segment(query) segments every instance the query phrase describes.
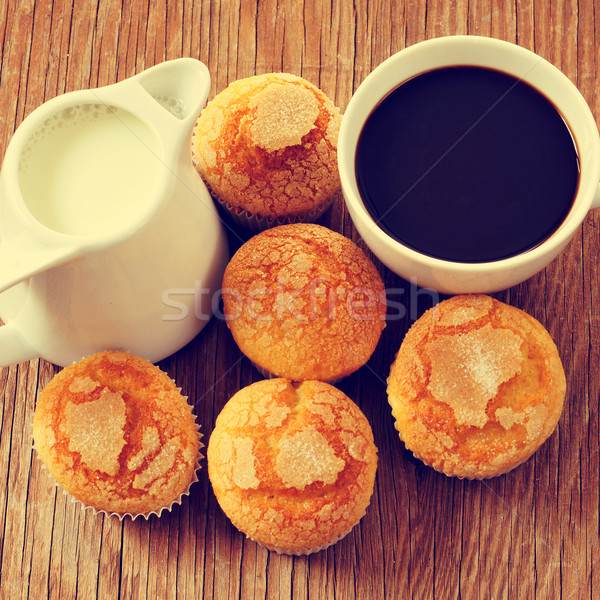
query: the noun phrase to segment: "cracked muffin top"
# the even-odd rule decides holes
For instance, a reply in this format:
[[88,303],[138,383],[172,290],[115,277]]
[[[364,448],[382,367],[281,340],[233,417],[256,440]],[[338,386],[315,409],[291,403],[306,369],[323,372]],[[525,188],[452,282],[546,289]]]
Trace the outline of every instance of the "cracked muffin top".
[[516,308],[484,295],[462,295],[442,302],[425,313],[409,330],[392,365],[388,381],[388,398],[400,437],[417,458],[447,475],[478,479],[496,476],[516,467],[533,454],[555,429],[562,411],[566,387],[564,371],[556,346],[545,328],[531,316]]
[[281,552],[302,554],[317,550],[334,542],[347,533],[364,515],[372,494],[377,462],[377,453],[370,425],[360,409],[343,393],[331,385],[316,380],[293,384],[285,379],[272,379],[257,382],[241,390],[230,399],[217,418],[207,451],[209,477],[219,504],[236,527],[256,541]]
[[292,217],[314,212],[329,202],[340,187],[337,165],[337,140],[341,119],[339,111],[328,97],[317,87],[303,78],[284,73],[268,73],[234,81],[213,99],[202,112],[194,129],[192,149],[195,164],[213,192],[233,209],[264,217]]
[[46,467],[62,487],[86,506],[110,513],[136,515],[145,515],[168,507],[185,493],[195,478],[199,457],[199,434],[190,406],[168,375],[144,359],[125,352],[109,351],[92,355],[60,371],[43,390],[37,401],[33,423],[33,432],[35,448]]
[[276,227],[254,236],[239,249],[226,267],[222,289],[225,317],[234,338],[242,352],[264,372],[297,381],[312,379],[331,382],[348,375],[366,363],[375,349],[384,328],[387,307],[383,283],[375,266],[357,245],[343,235],[316,224],[294,224]]

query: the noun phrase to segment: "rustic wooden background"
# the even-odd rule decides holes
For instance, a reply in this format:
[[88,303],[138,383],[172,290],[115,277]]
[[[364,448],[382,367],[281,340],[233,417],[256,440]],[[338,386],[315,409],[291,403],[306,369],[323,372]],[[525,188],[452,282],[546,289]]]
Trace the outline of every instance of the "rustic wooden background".
[[[504,476],[483,483],[448,479],[410,458],[396,436],[386,399],[384,380],[407,327],[435,300],[378,266],[401,309],[394,309],[380,344],[368,366],[339,384],[361,407],[372,424],[380,458],[375,492],[367,515],[348,537],[330,549],[309,557],[295,558],[268,553],[235,530],[220,510],[209,486],[205,465],[184,504],[161,518],[122,522],[83,513],[54,488],[32,452],[31,423],[37,394],[58,369],[40,360],[0,370],[1,421],[0,454],[0,599],[216,598],[405,599],[591,599],[600,597],[599,518],[600,273],[600,210],[590,214],[568,249],[541,274],[496,296],[533,314],[549,329],[563,358],[568,380],[566,408],[556,433],[527,464]],[[262,72],[285,71],[303,76],[321,87],[343,110],[357,86],[376,65],[400,49],[424,39],[450,34],[480,34],[512,41],[535,51],[563,70],[579,88],[600,118],[600,96],[596,93],[600,71],[600,10],[594,1],[392,0],[275,0],[153,1],[119,2],[115,0],[0,0],[0,158],[16,126],[40,103],[66,91],[115,82],[164,60],[184,56],[200,57],[212,71],[211,97],[232,80]],[[192,399],[207,439],[220,408],[234,392],[260,377],[238,351],[223,322],[215,318],[196,340],[161,364]],[[361,243],[340,200],[321,222]]]

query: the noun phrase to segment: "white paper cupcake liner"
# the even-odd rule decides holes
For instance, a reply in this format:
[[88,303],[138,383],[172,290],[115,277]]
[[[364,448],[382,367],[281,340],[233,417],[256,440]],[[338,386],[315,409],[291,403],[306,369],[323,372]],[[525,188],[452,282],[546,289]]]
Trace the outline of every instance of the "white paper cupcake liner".
[[[254,368],[266,379],[273,379],[283,377],[282,375],[277,375],[257,365],[254,361],[250,361]],[[309,379],[312,380],[322,381],[331,385],[333,385],[339,382],[346,377],[340,377],[329,380],[322,380],[314,377]],[[294,380],[288,377],[284,377],[284,378],[294,381]]]
[[336,196],[335,194],[323,204],[305,213],[298,215],[273,217],[257,215],[239,207],[235,207],[229,202],[221,198],[208,187],[212,197],[224,210],[234,223],[254,233],[258,233],[277,226],[298,223],[312,223],[322,216],[331,206]]
[[507,468],[501,471],[496,472],[492,475],[482,476],[470,476],[455,474],[450,468],[447,472],[431,464],[418,455],[415,451],[409,450],[414,457],[426,466],[449,478],[455,478],[460,480],[479,481],[490,480],[505,474],[513,470],[521,465],[531,458],[535,452],[535,451]]
[[249,536],[246,536],[250,539],[270,551],[280,554],[295,556],[307,556],[321,551],[331,546],[332,546],[345,537],[351,532],[354,526],[343,533],[323,545],[313,547],[309,549],[297,551],[274,546],[270,546],[264,543],[255,540]]

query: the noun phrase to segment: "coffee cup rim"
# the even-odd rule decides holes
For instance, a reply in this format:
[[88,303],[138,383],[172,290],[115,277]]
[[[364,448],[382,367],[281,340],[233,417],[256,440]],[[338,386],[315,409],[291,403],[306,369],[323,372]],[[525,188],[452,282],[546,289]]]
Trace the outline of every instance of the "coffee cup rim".
[[[464,273],[485,271],[489,273],[519,266],[559,251],[570,239],[590,209],[600,181],[600,139],[594,117],[587,103],[577,88],[564,73],[541,56],[516,44],[491,37],[466,35],[458,35],[435,38],[417,43],[394,54],[380,64],[363,80],[350,100],[343,117],[338,140],[338,164],[344,198],[351,217],[361,236],[379,258],[386,262],[380,255],[382,247],[396,255],[401,255],[414,262],[433,268],[450,270]],[[359,193],[354,164],[357,140],[366,118],[385,95],[412,77],[436,68],[465,64],[494,68],[524,79],[551,100],[569,127],[575,143],[580,163],[580,173],[578,187],[571,209],[559,227],[537,246],[510,257],[486,262],[458,262],[437,258],[417,251],[395,239],[378,226],[369,213]],[[451,57],[474,47],[490,49],[495,53],[493,62],[488,56],[473,55],[469,61],[454,62]],[[532,82],[528,76],[535,68],[544,84],[544,89]],[[439,60],[438,66],[419,69],[410,65],[428,62]],[[570,116],[577,113],[579,121],[574,125],[563,110],[568,103]],[[503,66],[499,66],[499,51],[511,55],[513,63],[506,58]],[[391,72],[409,74],[390,78],[391,83],[383,83]],[[559,86],[559,92],[548,94],[548,88],[554,89]],[[518,64],[519,68],[510,69],[511,64]]]

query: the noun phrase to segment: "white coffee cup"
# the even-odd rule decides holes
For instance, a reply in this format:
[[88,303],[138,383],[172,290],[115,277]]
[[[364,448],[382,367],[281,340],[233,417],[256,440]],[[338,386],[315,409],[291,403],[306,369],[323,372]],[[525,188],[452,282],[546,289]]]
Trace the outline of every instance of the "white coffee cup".
[[[537,54],[509,42],[478,36],[449,36],[421,42],[402,50],[379,65],[362,83],[353,96],[344,114],[338,142],[338,161],[343,193],[349,213],[359,233],[374,254],[392,271],[417,285],[448,294],[469,293],[487,293],[502,290],[522,282],[542,269],[558,255],[571,239],[590,209],[600,207],[600,138],[594,117],[580,92],[562,72]],[[580,169],[579,185],[573,205],[564,221],[552,235],[536,247],[509,258],[483,263],[452,262],[428,256],[408,247],[390,236],[379,227],[367,210],[359,192],[355,170],[356,147],[363,125],[380,100],[405,81],[430,70],[456,65],[480,66],[500,70],[528,83],[546,96],[563,116],[576,142]]]

